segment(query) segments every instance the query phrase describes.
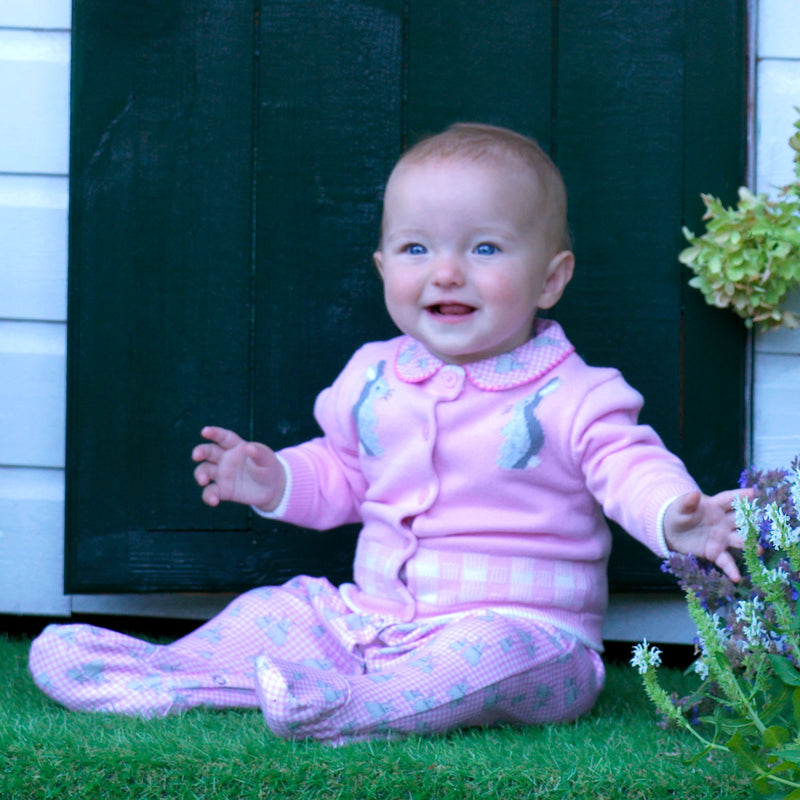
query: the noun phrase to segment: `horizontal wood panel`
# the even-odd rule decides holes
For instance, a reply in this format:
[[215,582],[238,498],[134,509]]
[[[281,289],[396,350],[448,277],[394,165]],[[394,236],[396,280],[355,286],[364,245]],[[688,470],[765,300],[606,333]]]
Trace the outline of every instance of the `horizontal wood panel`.
[[0,109],[14,109],[13,115],[4,114],[0,132],[0,172],[21,173],[68,174],[70,91],[70,38],[68,33],[0,30]]
[[684,644],[693,644],[697,635],[697,628],[688,613],[686,602],[682,595],[666,595],[662,592],[658,593],[637,592],[636,594],[611,594],[603,629],[603,641],[639,642],[646,638],[649,642]]
[[274,525],[261,531],[216,531],[212,532],[179,530],[161,531],[131,530],[82,536],[73,546],[73,556],[78,564],[103,564],[102,569],[84,570],[80,583],[80,593],[110,593],[122,586],[132,586],[143,592],[186,591],[224,592],[245,590],[257,586],[282,584],[296,575],[300,564],[303,573],[315,576],[323,576],[336,583],[352,579],[352,565],[356,532],[352,527],[330,532],[308,532]]
[[[776,187],[781,187],[795,180],[793,153],[787,142],[797,129],[793,126],[799,117],[795,107],[800,106],[800,57],[793,60],[774,60],[766,59],[759,62],[757,69],[757,98],[758,138],[756,159],[758,191],[776,195]],[[796,12],[795,19],[800,19],[800,13]]]
[[795,456],[800,455],[800,403],[798,399],[800,383],[800,355],[760,354],[756,360],[753,405],[755,436],[754,443],[753,462],[758,468],[787,467]]
[[758,37],[758,57],[763,58],[800,58],[800,20],[796,0],[759,0],[757,29]]
[[[764,332],[759,331],[754,334],[754,346],[757,360],[764,354],[781,354],[785,355],[800,354],[800,328],[793,329],[783,327]],[[782,306],[800,316],[800,289],[788,295]]]
[[232,600],[238,595],[234,594],[206,594],[152,593],[148,594],[81,595],[72,595],[70,599],[73,613],[86,614],[98,614],[205,621],[216,615]]
[[0,175],[0,289],[0,319],[51,321],[66,321],[67,287],[67,248],[68,178],[54,177]]
[[63,593],[63,566],[64,475],[62,471],[50,470],[0,468],[0,577],[0,613],[62,615],[70,612],[69,600]]
[[22,2],[14,2],[14,0],[8,0],[0,5],[0,27],[59,29],[69,29],[71,22],[71,0],[26,0]]
[[0,321],[0,429],[4,432],[0,439],[0,464],[15,466],[64,467],[66,369],[66,326],[59,324],[47,324]]

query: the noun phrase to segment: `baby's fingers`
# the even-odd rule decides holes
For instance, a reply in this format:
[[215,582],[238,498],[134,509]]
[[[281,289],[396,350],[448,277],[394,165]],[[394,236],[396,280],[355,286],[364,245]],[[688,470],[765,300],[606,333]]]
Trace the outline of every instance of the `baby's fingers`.
[[193,448],[191,457],[194,462],[203,462],[207,461],[216,463],[220,459],[222,452],[222,448],[217,445],[207,444],[201,444]]
[[735,583],[738,583],[741,579],[741,575],[736,563],[729,551],[723,550],[715,561],[716,565]]
[[216,480],[217,470],[216,466],[204,460],[194,471],[194,477],[197,484],[202,487],[206,487],[214,481]]
[[233,448],[243,441],[235,432],[224,428],[212,426],[206,426],[201,431],[202,437],[215,443],[225,450]]
[[245,449],[245,453],[256,467],[264,468],[268,468],[273,466],[275,462],[275,456],[273,451],[265,445],[254,442],[247,442]]
[[754,490],[750,488],[744,489],[726,490],[715,495],[710,498],[714,503],[718,505],[723,511],[733,513],[735,500],[740,497],[747,498],[753,498]]
[[218,506],[220,502],[220,496],[218,486],[214,483],[209,483],[204,489],[201,496],[204,503],[212,507]]

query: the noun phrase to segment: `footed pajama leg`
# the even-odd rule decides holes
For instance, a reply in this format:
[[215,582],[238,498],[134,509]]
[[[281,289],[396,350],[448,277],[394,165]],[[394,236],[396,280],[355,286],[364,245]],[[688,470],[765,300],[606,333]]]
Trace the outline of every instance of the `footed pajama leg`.
[[316,738],[333,744],[398,735],[439,733],[458,727],[496,724],[502,722],[529,724],[572,720],[590,711],[603,685],[604,673],[600,655],[550,626],[488,612],[460,617],[426,634],[414,650],[392,659],[383,652],[366,653],[367,664],[379,665],[379,670],[360,675],[343,675],[327,670],[311,669],[269,656],[258,659],[256,690],[268,725],[274,733],[287,738]]
[[255,660],[261,654],[273,655],[310,667],[332,668],[345,673],[361,671],[361,662],[352,656],[321,622],[322,615],[335,618],[349,614],[334,588],[324,581],[301,577],[282,587],[258,588],[234,600],[225,610],[192,633],[169,645],[156,645],[103,628],[83,624],[51,625],[32,644],[29,663],[35,683],[50,697],[72,710],[112,712],[145,716],[162,716],[200,705],[216,707],[256,707],[258,703],[254,690]]

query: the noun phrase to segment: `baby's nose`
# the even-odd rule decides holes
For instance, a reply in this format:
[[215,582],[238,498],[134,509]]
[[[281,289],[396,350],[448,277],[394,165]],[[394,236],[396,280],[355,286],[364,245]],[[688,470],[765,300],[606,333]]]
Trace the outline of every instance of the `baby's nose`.
[[456,255],[448,255],[440,255],[434,264],[433,279],[439,285],[463,285],[465,273],[463,265],[460,258]]

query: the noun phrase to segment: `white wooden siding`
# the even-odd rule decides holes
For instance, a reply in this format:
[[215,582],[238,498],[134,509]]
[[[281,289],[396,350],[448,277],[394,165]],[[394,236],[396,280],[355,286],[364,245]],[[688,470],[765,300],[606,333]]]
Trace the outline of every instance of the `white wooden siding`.
[[[66,313],[70,0],[0,0],[0,430],[5,431],[0,439],[0,613],[69,615],[72,611],[208,618],[224,604],[228,597],[177,595],[63,596],[63,566],[65,342]],[[762,0],[752,3],[758,27],[756,175],[759,190],[787,182],[792,175],[786,145],[794,117],[793,106],[800,105],[800,19],[795,0]],[[800,448],[800,332],[781,332],[756,338],[753,455],[757,463],[783,464]],[[646,636],[655,641],[690,641],[694,632],[682,601],[641,595],[613,598],[606,626],[606,638],[625,640]]]
[[[794,176],[791,150],[786,143],[795,130],[793,125],[799,115],[795,108],[800,106],[800,14],[796,0],[761,0],[758,21],[756,79],[756,129],[755,182],[757,190],[775,195],[775,189],[790,182]],[[753,413],[752,463],[760,467],[785,467],[800,450],[800,330],[780,330],[755,336],[754,376],[752,401]],[[800,294],[791,298],[790,306],[800,313]]]
[[62,594],[63,576],[63,545],[64,480],[61,471],[42,469],[21,469],[0,467],[0,612],[16,614],[65,615],[70,611],[68,599]]
[[70,52],[70,35],[66,32],[46,31],[0,30],[0,107],[15,111],[3,116],[2,146],[0,150],[0,172],[9,173],[66,175],[68,170],[69,74]]
[[0,464],[10,467],[60,469],[64,467],[64,421],[66,366],[64,326],[59,323],[0,321],[0,428],[3,432],[0,442]]
[[69,614],[71,601],[63,594],[63,560],[65,382],[70,26],[70,0],[5,0],[0,3],[0,431],[0,593],[0,613]]
[[71,0],[0,0],[0,27],[36,30],[61,30],[68,31],[71,26]]
[[0,175],[0,320],[33,320],[66,323],[67,274],[67,229],[68,177]]

